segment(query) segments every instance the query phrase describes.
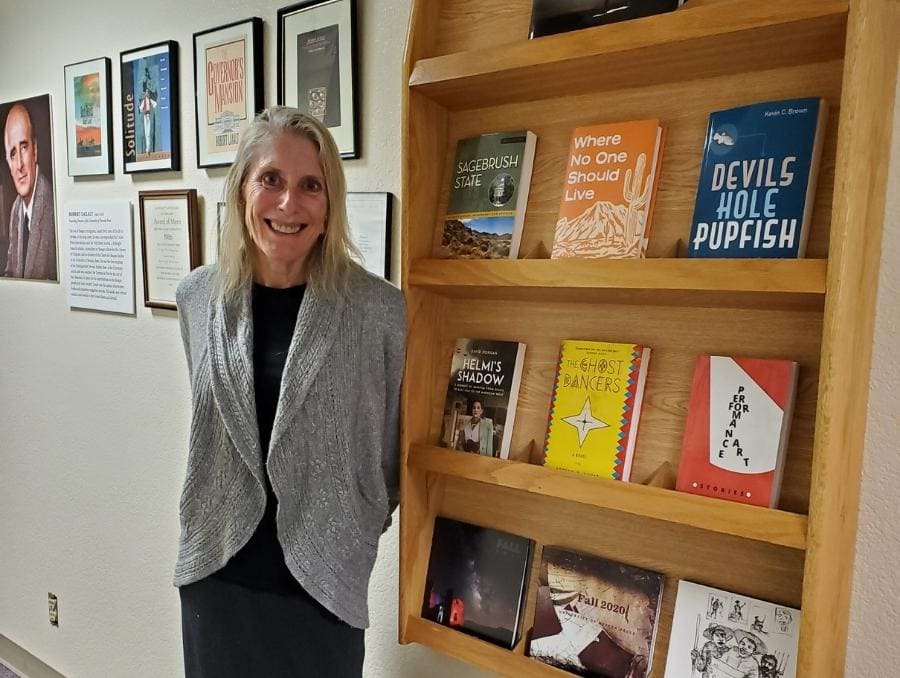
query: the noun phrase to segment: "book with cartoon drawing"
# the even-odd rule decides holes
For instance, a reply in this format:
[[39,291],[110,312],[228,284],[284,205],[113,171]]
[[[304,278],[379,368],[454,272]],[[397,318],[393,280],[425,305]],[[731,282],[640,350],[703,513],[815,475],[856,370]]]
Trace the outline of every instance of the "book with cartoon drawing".
[[741,678],[748,675],[763,678],[795,678],[800,622],[800,610],[711,587],[680,580],[678,587],[664,678]]
[[573,130],[551,257],[631,258],[644,256],[647,245],[666,131],[657,120],[641,120],[581,127]]

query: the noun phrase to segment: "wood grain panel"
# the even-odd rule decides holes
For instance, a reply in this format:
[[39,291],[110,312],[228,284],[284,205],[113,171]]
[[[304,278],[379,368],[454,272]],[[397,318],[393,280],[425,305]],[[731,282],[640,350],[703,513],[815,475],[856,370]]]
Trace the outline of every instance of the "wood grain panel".
[[657,117],[668,130],[648,249],[648,257],[667,256],[680,239],[686,243],[689,237],[702,153],[709,112],[760,101],[807,96],[823,96],[830,106],[830,122],[827,128],[806,256],[814,259],[828,256],[837,129],[840,112],[841,60],[752,73],[738,73],[717,78],[559,98],[451,113],[449,119],[436,215],[433,256],[437,256],[451,180],[452,166],[457,140],[488,132],[526,128],[536,132],[538,142],[520,253],[524,255],[542,243],[550,250],[562,192],[570,137],[574,128],[586,125]]

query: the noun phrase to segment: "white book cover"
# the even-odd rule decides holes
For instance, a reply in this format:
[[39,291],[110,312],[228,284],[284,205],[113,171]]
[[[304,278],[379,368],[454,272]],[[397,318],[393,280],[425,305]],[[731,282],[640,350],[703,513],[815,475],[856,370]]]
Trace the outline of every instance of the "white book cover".
[[678,585],[677,596],[664,678],[795,678],[801,610],[681,580]]

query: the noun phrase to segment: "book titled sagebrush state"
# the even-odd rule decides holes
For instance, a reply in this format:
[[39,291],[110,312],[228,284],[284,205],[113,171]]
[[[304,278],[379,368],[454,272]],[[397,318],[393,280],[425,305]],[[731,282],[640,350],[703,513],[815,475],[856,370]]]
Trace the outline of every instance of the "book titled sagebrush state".
[[664,582],[663,574],[598,557],[550,546],[543,549],[534,623],[529,652],[533,658],[579,675],[602,678],[643,678],[650,675],[651,665]]
[[676,486],[677,490],[772,508],[778,503],[797,383],[798,365],[794,361],[720,356],[699,356],[694,373]]
[[827,115],[827,103],[820,98],[801,98],[755,104],[712,113],[709,120],[688,250],[690,257],[745,258],[799,258],[805,254]]
[[455,344],[445,404],[441,440],[442,446],[486,456],[508,458],[518,398],[525,351],[525,343],[498,340],[461,338]]
[[658,120],[641,120],[581,127],[573,131],[551,258],[575,257],[631,258],[644,256],[649,236],[665,133]]
[[444,257],[477,259],[517,258],[528,198],[537,136],[529,131],[521,130],[482,135],[458,141],[452,172],[447,213],[445,218],[441,244],[441,253]]
[[524,537],[443,517],[437,517],[435,521],[422,612],[422,617],[511,649],[520,637],[533,541]]
[[543,463],[549,466],[624,481],[629,480],[651,348],[636,344],[573,340],[566,340],[562,342],[551,399],[548,428],[543,453]]
[[684,581],[679,581],[664,678],[742,678],[750,675],[759,678],[796,678],[800,618],[800,610],[715,588]]
[[564,2],[557,0],[534,0],[529,38],[534,38],[557,33],[613,23],[672,11],[680,7],[686,0],[568,0]]

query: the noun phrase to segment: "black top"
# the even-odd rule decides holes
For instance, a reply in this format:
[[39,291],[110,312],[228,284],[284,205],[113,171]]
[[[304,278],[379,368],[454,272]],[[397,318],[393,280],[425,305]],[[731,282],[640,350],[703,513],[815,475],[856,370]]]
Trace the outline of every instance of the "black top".
[[[263,461],[267,461],[283,371],[305,289],[305,285],[282,289],[270,288],[254,283],[252,287],[253,351],[254,386],[257,418]],[[225,567],[212,575],[254,589],[282,593],[301,593],[302,589],[287,567],[282,549],[277,537],[276,519],[277,501],[267,474],[265,474],[267,498],[265,513],[254,534],[245,546],[229,560]]]

